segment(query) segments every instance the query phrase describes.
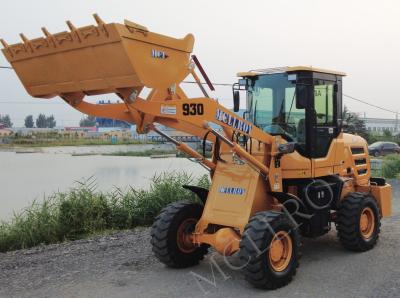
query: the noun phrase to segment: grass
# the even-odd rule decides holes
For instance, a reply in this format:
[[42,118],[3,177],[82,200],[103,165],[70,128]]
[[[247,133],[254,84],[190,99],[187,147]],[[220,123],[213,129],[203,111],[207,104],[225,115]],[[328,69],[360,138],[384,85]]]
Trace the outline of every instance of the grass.
[[398,154],[392,154],[394,155],[389,155],[384,158],[383,163],[382,173],[385,178],[399,178],[400,180],[400,155]]
[[150,225],[162,208],[171,202],[183,200],[199,201],[195,195],[181,186],[187,184],[196,185],[209,188],[209,180],[207,175],[195,178],[185,172],[168,172],[155,175],[152,179],[149,189],[139,189],[129,188],[125,190],[117,188],[110,192],[103,192],[97,191],[96,182],[94,177],[82,182],[78,182],[67,192],[57,192],[40,202],[36,201],[20,213],[15,213],[10,221],[0,223],[0,251],[2,252],[31,247],[42,244],[48,244],[84,238],[90,235],[112,230],[129,229],[137,226]]
[[380,177],[389,178],[391,179],[396,178],[400,179],[400,155],[398,154],[391,154],[381,158],[383,160],[382,165],[382,169],[380,170],[372,170],[372,175],[376,177]]

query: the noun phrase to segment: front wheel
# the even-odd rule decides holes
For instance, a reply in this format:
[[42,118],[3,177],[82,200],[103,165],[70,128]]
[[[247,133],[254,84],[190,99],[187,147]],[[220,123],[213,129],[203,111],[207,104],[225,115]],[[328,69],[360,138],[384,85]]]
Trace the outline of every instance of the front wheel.
[[379,237],[381,223],[380,222],[380,214],[378,204],[374,198],[367,194],[366,194],[356,192],[349,195],[341,202],[338,210],[337,227],[339,239],[345,248],[355,251],[366,251],[372,249],[376,244]]
[[202,214],[203,209],[203,205],[187,202],[176,202],[170,204],[162,210],[156,219],[152,227],[151,236],[151,242],[153,251],[156,257],[163,263],[170,267],[177,268],[186,268],[198,264],[204,257],[208,250],[208,245],[195,246],[192,242],[191,236],[194,230],[196,225]]
[[295,225],[288,217],[281,213],[277,212],[267,212],[257,213],[249,222],[245,228],[240,245],[240,259],[245,263],[244,272],[247,281],[257,288],[270,289],[275,289],[287,285],[292,279],[296,272],[298,266],[300,239],[299,232]]

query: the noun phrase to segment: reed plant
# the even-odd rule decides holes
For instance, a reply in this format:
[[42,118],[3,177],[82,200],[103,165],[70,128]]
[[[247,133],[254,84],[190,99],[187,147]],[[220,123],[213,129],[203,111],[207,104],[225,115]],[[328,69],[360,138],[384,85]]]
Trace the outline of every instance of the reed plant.
[[163,207],[172,202],[183,200],[198,201],[197,196],[182,187],[182,185],[195,185],[208,188],[210,183],[207,175],[200,177],[195,177],[185,172],[164,172],[154,175],[151,179],[149,188],[137,189],[130,187],[124,189],[115,187],[112,191],[106,192],[98,191],[96,179],[92,177],[75,183],[68,191],[55,193],[45,198],[41,201],[36,201],[19,213],[14,213],[12,219],[6,222],[0,222],[0,252],[32,247],[42,244],[49,244],[78,239],[100,232],[116,230],[130,229],[140,225],[150,225]]

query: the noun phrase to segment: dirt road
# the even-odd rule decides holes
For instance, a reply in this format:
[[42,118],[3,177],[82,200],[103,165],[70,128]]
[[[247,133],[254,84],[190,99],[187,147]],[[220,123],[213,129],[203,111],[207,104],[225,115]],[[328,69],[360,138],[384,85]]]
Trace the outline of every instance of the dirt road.
[[230,267],[239,265],[237,257],[233,256],[225,260],[216,254],[210,253],[201,265],[189,269],[175,270],[166,268],[153,257],[149,241],[149,228],[138,228],[132,231],[116,233],[112,235],[95,238],[91,240],[84,240],[4,254],[0,254],[0,297],[205,297],[330,297],[400,297],[400,218],[399,197],[397,193],[394,202],[394,216],[383,221],[380,240],[376,248],[371,251],[363,253],[348,252],[341,247],[337,239],[335,230],[324,236],[315,240],[303,239],[303,255],[297,275],[291,284],[281,289],[268,292],[254,289],[245,282],[239,270],[234,270]]

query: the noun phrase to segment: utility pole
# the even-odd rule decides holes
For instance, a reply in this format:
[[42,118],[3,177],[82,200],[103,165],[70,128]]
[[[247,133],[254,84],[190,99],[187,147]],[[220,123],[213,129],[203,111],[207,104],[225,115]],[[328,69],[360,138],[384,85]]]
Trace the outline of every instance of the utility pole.
[[396,133],[399,132],[399,112],[396,112],[396,115],[395,128]]

